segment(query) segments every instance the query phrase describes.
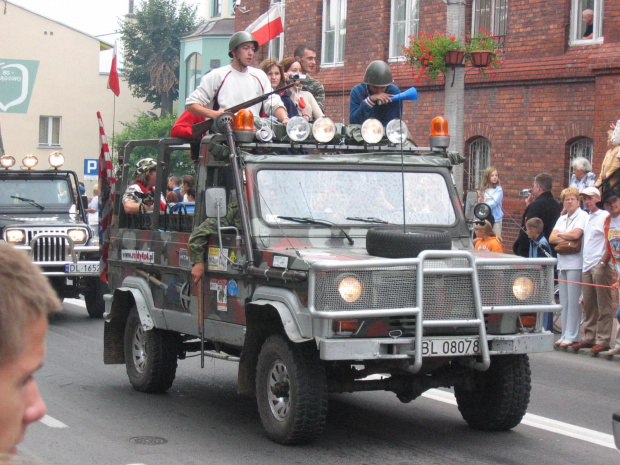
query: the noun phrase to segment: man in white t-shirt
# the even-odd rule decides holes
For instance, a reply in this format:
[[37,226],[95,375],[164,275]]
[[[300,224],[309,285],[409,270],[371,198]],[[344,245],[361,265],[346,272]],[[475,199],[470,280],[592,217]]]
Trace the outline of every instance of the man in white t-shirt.
[[[607,234],[607,245],[608,249],[604,260],[610,256],[615,264],[617,271],[620,271],[620,198],[616,192],[609,190],[604,194],[603,201],[596,204],[599,208],[602,206],[609,212],[610,218],[608,228],[606,224]],[[609,350],[600,352],[600,356],[605,356],[612,359],[614,355],[620,355],[620,331],[617,332],[615,342],[615,347]],[[612,284],[614,289],[620,289],[620,273],[618,280]],[[620,310],[615,314],[620,324]]]
[[[585,207],[589,212],[588,220],[583,233],[583,256],[582,279],[582,288],[585,319],[583,324],[584,336],[581,341],[572,345],[572,350],[590,349],[590,355],[595,356],[599,353],[609,349],[613,320],[614,311],[612,304],[611,286],[613,279],[613,271],[609,264],[609,259],[607,251],[605,228],[605,220],[609,216],[608,212],[597,207],[597,202],[600,202],[600,191],[594,187],[587,187],[580,193]],[[592,284],[605,287],[596,287],[587,284]]]
[[[261,70],[251,66],[258,43],[251,34],[245,31],[234,33],[229,42],[229,55],[232,59],[231,64],[211,71],[203,77],[200,84],[186,100],[186,108],[190,113],[207,118],[215,119],[227,109],[272,91],[271,84],[266,74]],[[289,121],[286,109],[281,99],[277,94],[273,94],[264,101],[247,108],[257,117],[261,115],[261,108],[268,116],[275,116],[283,125]]]

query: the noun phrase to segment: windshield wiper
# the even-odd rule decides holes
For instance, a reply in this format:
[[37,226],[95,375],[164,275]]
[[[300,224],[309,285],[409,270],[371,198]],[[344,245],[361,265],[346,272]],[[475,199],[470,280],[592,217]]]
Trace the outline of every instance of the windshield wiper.
[[17,199],[28,203],[33,206],[39,208],[40,210],[44,210],[46,208],[33,200],[17,196],[11,196],[11,198]]
[[327,220],[308,218],[299,217],[283,216],[277,216],[278,219],[281,219],[300,223],[305,224],[311,224],[327,226],[334,226],[340,229],[340,230],[347,239],[349,241],[350,245],[354,245],[354,241],[350,236],[341,226],[336,223]]
[[368,223],[372,223],[389,224],[389,222],[376,217],[347,217],[346,219],[348,220],[364,222]]

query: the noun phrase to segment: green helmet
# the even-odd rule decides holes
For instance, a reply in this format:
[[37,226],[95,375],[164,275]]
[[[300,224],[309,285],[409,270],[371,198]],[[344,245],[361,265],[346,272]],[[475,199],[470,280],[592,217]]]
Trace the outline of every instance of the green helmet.
[[228,54],[232,59],[232,51],[236,49],[240,45],[247,42],[253,42],[256,50],[259,46],[257,41],[252,35],[252,34],[246,31],[240,31],[235,33],[231,37],[229,41],[229,50]]
[[142,174],[151,170],[156,169],[157,165],[157,162],[152,158],[145,158],[137,162],[135,176],[136,177]]
[[393,79],[391,71],[388,65],[384,62],[380,60],[377,60],[370,63],[366,69],[363,82],[364,84],[378,86],[382,87],[387,86],[393,83]]

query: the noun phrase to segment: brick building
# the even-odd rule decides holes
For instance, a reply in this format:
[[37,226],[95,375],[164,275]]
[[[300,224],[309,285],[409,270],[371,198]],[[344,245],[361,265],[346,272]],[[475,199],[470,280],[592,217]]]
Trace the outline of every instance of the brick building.
[[[466,68],[464,100],[464,151],[470,160],[465,166],[464,189],[477,185],[480,173],[489,165],[498,168],[504,192],[504,236],[507,252],[511,249],[524,207],[523,199],[517,196],[519,189],[531,187],[533,177],[544,170],[553,175],[555,196],[569,183],[570,159],[575,156],[590,158],[597,175],[606,150],[608,125],[620,118],[620,0],[466,0],[466,31],[484,27],[501,37],[504,45],[504,63],[501,69],[493,71],[494,77],[482,77],[472,68]],[[309,43],[316,48],[320,70],[315,77],[324,83],[326,91],[326,114],[337,121],[348,118],[349,92],[362,78],[366,66],[371,60],[380,59],[390,62],[396,83],[403,90],[415,85],[419,94],[418,102],[406,102],[404,117],[414,138],[421,145],[427,145],[430,119],[444,112],[444,82],[442,77],[429,81],[415,82],[410,65],[398,61],[399,50],[407,35],[424,31],[430,33],[446,30],[446,4],[440,0],[378,0],[370,2],[355,0],[286,0],[283,37],[261,48],[259,60],[270,54],[280,57],[291,55],[297,43]],[[270,0],[241,1],[250,11],[236,13],[236,30],[242,30],[270,6]],[[594,16],[592,38],[582,39],[586,26],[581,17],[584,9],[592,9]]]

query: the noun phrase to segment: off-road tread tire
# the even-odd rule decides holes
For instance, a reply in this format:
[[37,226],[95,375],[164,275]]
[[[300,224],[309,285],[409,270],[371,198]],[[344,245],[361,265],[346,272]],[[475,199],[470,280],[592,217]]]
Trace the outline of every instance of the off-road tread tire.
[[517,426],[524,417],[529,403],[531,387],[531,374],[528,354],[518,354],[514,355],[492,356],[489,370],[480,374],[480,389],[473,391],[468,391],[455,386],[455,394],[458,406],[463,418],[472,428],[487,431],[507,431]]
[[91,280],[89,288],[83,293],[87,312],[91,318],[102,318],[105,311],[105,304],[103,297],[109,290],[108,285],[98,278]]
[[402,227],[397,229],[393,228],[388,228],[376,227],[368,230],[366,238],[366,248],[368,253],[372,256],[388,258],[416,258],[423,250],[450,250],[452,243],[451,235],[449,231],[438,229],[429,229],[414,227],[408,227],[403,231]]
[[162,393],[168,390],[172,385],[176,375],[178,346],[178,335],[167,331],[154,329],[144,332],[147,338],[147,366],[144,373],[140,373],[136,370],[133,359],[132,348],[133,335],[137,327],[141,324],[138,312],[134,306],[129,315],[125,326],[124,343],[125,361],[127,373],[131,384],[137,391],[152,393]]
[[[291,342],[284,336],[276,334],[267,338],[261,349],[258,360],[256,378],[256,392],[257,402],[260,418],[268,436],[273,441],[284,445],[305,444],[310,442],[318,437],[324,429],[326,421],[328,408],[328,395],[326,375],[315,346],[308,343],[295,344]],[[267,377],[272,364],[277,359],[281,360],[286,366],[290,381],[291,404],[288,418],[282,422],[274,418],[270,408],[267,393]]]

